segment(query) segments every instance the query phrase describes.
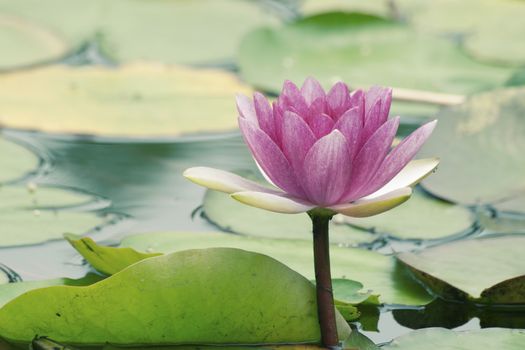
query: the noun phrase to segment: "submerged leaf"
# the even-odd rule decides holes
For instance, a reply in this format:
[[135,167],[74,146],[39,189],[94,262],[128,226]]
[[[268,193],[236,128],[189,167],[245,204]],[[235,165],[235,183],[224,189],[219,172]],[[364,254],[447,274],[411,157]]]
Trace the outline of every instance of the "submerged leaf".
[[[144,260],[106,279],[88,287],[57,286],[34,290],[24,294],[0,308],[0,336],[11,341],[30,341],[37,335],[45,334],[52,339],[62,343],[75,344],[102,344],[109,343],[118,345],[145,344],[224,344],[319,343],[320,335],[314,285],[308,280],[279,262],[265,255],[229,248],[211,248],[213,249],[188,250]],[[349,335],[350,330],[343,318],[337,313],[339,336],[343,339]]]

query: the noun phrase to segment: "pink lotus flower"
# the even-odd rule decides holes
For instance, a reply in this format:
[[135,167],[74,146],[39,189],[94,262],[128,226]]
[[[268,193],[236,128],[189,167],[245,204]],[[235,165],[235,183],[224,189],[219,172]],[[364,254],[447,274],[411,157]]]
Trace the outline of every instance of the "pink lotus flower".
[[279,99],[272,104],[260,93],[254,93],[253,101],[244,95],[237,96],[238,120],[243,136],[265,178],[276,187],[270,188],[225,171],[203,167],[190,168],[185,171],[184,176],[196,183],[212,189],[228,193],[237,200],[249,205],[280,213],[295,213],[308,212],[315,208],[325,208],[331,213],[340,213],[347,216],[362,217],[378,214],[401,204],[411,196],[412,187],[436,168],[439,160],[434,158],[417,160],[412,160],[435,126],[437,121],[429,122],[419,128],[392,149],[392,145],[399,123],[399,117],[388,119],[393,91],[389,88],[373,87],[367,91],[357,90],[351,93],[343,82],[336,83],[327,94],[315,79],[308,78],[299,90],[291,81],[286,81]]

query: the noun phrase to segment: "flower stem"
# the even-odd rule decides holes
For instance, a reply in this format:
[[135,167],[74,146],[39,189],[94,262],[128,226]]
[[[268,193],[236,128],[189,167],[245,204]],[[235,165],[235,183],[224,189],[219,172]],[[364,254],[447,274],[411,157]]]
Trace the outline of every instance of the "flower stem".
[[332,215],[328,215],[323,213],[309,212],[313,226],[314,259],[316,283],[318,316],[320,325],[322,345],[328,348],[337,348],[339,343],[338,339],[331,277],[330,266],[329,243],[329,225]]

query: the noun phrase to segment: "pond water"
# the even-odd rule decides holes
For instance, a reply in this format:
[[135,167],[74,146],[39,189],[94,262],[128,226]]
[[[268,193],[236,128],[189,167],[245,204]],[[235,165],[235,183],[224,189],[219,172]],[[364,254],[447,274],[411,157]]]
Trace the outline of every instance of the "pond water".
[[[204,135],[173,140],[141,140],[97,138],[85,136],[68,136],[6,130],[2,133],[7,137],[36,151],[41,159],[39,169],[20,181],[77,189],[97,196],[110,202],[109,206],[97,211],[102,215],[110,213],[118,216],[117,222],[90,233],[91,237],[105,244],[117,244],[124,236],[139,233],[166,231],[208,231],[218,229],[201,216],[200,208],[205,190],[190,183],[181,176],[184,169],[197,165],[210,166],[228,170],[246,170],[254,164],[239,134],[215,135]],[[444,327],[456,329],[474,329],[490,327],[525,328],[525,312],[503,310],[493,311],[437,301],[424,308],[384,306],[380,309],[377,330],[363,332],[377,343],[383,343],[414,329],[426,327]],[[1,261],[23,280],[46,279],[60,277],[82,277],[89,269],[66,241],[52,241],[44,244],[0,249]],[[385,253],[395,250],[415,248],[414,242],[385,241],[385,244],[367,247]],[[371,310],[369,317],[374,318],[378,310]]]

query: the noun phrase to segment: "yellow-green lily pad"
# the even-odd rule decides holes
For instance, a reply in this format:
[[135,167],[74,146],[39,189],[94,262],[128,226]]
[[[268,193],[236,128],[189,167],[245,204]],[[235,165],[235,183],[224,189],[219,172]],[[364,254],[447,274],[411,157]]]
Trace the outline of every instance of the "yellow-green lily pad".
[[513,88],[480,94],[473,96],[463,104],[456,107],[445,109],[439,114],[439,123],[432,136],[426,143],[421,152],[421,156],[430,154],[441,157],[439,172],[423,181],[423,186],[433,194],[451,201],[471,205],[499,203],[505,200],[511,199],[525,190],[525,162],[522,157],[525,146],[525,88]]
[[24,129],[38,129],[46,132],[92,134],[111,136],[177,136],[183,134],[202,132],[221,132],[237,129],[237,114],[234,98],[235,93],[249,94],[251,90],[245,85],[241,84],[233,74],[213,69],[195,69],[149,63],[138,63],[114,68],[91,66],[76,68],[64,66],[57,66],[21,72],[0,76],[0,123],[10,127]]
[[[144,260],[102,281],[86,287],[54,286],[30,291],[9,302],[0,309],[0,336],[10,341],[30,341],[37,335],[45,334],[53,340],[69,344],[160,345],[183,344],[254,344],[319,343],[320,336],[314,285],[308,280],[281,263],[267,256],[238,249],[224,248],[189,250]],[[350,327],[337,312],[337,322],[340,339],[345,339],[350,333]]]
[[5,182],[10,180],[14,180],[21,177],[30,171],[36,169],[39,163],[38,157],[30,151],[19,145],[0,136],[0,182]]
[[[120,247],[130,247],[144,253],[161,252],[166,253],[188,249],[218,247],[229,247],[255,251],[272,257],[282,262],[294,270],[311,280],[315,278],[314,274],[312,242],[303,240],[283,240],[248,237],[217,232],[164,232],[160,233],[152,233],[129,236],[122,241]],[[374,294],[378,294],[381,302],[389,304],[420,305],[429,303],[433,298],[416,282],[411,278],[403,267],[397,264],[394,258],[366,250],[351,248],[344,248],[334,245],[330,247],[331,259],[332,278],[343,278],[361,282],[366,289],[371,289]]]
[[398,259],[411,269],[415,276],[436,294],[447,300],[457,300],[488,304],[525,304],[525,259],[523,259],[523,248],[525,244],[525,235],[486,237],[450,243],[426,249],[413,253],[404,253],[399,255]]
[[369,218],[355,218],[339,215],[334,218],[335,222],[343,224],[350,224],[376,233],[385,234],[398,238],[405,239],[421,239],[425,240],[434,239],[439,239],[448,236],[465,232],[471,228],[475,219],[473,213],[467,208],[437,199],[432,197],[420,190],[416,190],[414,194],[407,203],[392,210]]

